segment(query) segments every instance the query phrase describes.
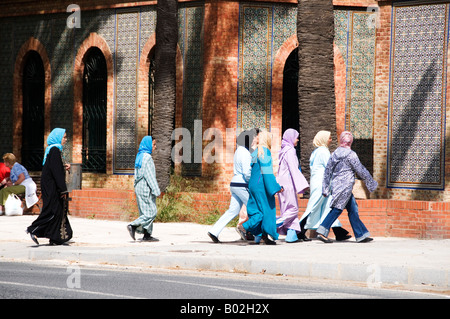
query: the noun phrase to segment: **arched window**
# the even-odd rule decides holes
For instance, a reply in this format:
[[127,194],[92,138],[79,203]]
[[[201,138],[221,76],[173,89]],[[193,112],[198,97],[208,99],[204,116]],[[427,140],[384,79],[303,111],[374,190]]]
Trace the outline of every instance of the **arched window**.
[[23,74],[22,93],[23,99],[22,140],[21,163],[30,171],[41,171],[44,151],[45,105],[45,74],[43,62],[39,54],[35,51],[31,51],[27,54]]
[[[298,96],[298,76],[299,72],[298,55],[298,48],[295,48],[290,54],[285,63],[283,74],[283,93],[282,116],[282,134],[286,129],[292,128],[299,131],[299,119]],[[300,157],[300,143],[298,143],[296,148],[298,157]]]
[[84,59],[85,65],[83,75],[83,132],[82,136],[83,140],[82,153],[82,157],[83,171],[88,172],[106,173],[106,146],[107,100],[107,73],[106,60],[99,48],[94,47],[87,52]]

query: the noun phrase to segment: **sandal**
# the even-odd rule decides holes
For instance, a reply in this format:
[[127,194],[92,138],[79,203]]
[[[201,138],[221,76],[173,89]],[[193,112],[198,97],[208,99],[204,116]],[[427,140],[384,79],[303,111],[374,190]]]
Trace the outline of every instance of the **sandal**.
[[332,243],[332,239],[331,241],[330,239],[326,237],[321,234],[317,234],[317,238],[321,241],[325,243]]

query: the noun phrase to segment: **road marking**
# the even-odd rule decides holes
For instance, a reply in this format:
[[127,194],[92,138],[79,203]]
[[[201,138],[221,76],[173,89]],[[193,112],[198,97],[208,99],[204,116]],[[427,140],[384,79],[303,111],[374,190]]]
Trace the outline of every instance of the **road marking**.
[[56,290],[70,292],[74,292],[95,295],[101,295],[107,297],[121,298],[128,299],[144,299],[144,298],[132,296],[114,294],[101,292],[97,292],[78,289],[64,288],[47,286],[30,284],[21,283],[13,282],[0,281],[0,285],[8,285],[17,286],[28,287],[39,288],[43,289]]
[[219,286],[208,285],[202,284],[185,282],[172,280],[162,280],[160,281],[175,283],[180,284],[191,285],[209,288],[216,289],[226,290],[245,294],[253,295],[266,298],[268,297],[268,293],[262,293],[254,292],[246,290],[230,288]]

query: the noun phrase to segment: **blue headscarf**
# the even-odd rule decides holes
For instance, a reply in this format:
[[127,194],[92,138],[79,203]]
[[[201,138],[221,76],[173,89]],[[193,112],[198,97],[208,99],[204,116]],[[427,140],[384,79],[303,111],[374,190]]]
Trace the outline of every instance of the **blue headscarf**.
[[43,162],[43,166],[45,163],[46,159],[49,152],[52,147],[56,147],[62,151],[62,140],[66,130],[61,128],[56,128],[52,130],[47,139],[47,145],[48,145],[45,151]]
[[142,160],[143,156],[145,153],[152,154],[152,142],[153,140],[151,136],[145,136],[142,140],[140,144],[138,152],[136,157],[135,164],[135,168],[141,168],[142,164]]

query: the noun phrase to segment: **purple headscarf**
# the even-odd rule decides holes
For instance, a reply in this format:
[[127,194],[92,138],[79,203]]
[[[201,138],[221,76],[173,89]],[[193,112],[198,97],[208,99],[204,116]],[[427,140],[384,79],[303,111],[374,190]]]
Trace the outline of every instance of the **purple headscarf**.
[[343,147],[350,148],[352,144],[353,140],[353,136],[351,132],[347,131],[343,131],[340,136],[340,147]]
[[294,129],[288,129],[284,132],[283,136],[280,153],[279,154],[280,161],[287,151],[292,148],[293,149],[295,148],[294,143],[297,138],[298,138],[299,134],[299,132]]

